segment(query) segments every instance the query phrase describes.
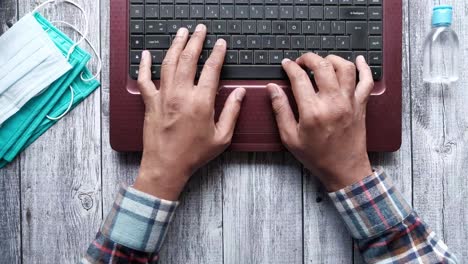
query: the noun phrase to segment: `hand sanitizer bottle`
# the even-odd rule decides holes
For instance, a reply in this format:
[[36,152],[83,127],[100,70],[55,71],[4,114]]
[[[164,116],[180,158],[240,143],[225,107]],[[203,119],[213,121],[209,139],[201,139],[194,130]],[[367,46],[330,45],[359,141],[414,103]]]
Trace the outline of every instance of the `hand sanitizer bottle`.
[[432,30],[425,40],[424,49],[423,78],[424,82],[448,84],[458,80],[459,69],[458,68],[460,58],[459,55],[459,41],[457,35],[451,28],[453,12],[452,7],[447,5],[441,5],[433,8],[432,23]]

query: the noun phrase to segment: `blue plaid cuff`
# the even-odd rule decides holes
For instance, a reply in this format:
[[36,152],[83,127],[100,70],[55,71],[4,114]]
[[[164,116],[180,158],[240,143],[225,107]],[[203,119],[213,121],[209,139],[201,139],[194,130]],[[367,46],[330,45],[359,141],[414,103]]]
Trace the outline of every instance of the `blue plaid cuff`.
[[101,227],[101,233],[114,242],[135,250],[146,252],[157,252],[160,248],[167,232],[168,226],[174,215],[178,202],[163,200],[137,190],[133,188],[122,185],[112,208]]
[[401,222],[411,214],[412,210],[401,194],[395,188],[390,178],[384,172],[382,168],[378,168],[374,173],[361,181],[338,191],[328,194],[342,217],[353,237],[357,239],[362,239],[376,236]]

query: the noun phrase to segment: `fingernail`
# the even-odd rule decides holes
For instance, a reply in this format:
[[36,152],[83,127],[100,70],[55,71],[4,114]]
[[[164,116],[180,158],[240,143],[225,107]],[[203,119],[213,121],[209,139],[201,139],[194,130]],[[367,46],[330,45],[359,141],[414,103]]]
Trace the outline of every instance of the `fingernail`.
[[196,27],[195,31],[201,31],[205,30],[206,26],[203,24],[198,24]]
[[245,88],[240,88],[236,90],[236,92],[235,96],[236,100],[241,101],[242,101],[246,94],[246,92]]
[[292,60],[289,60],[291,59],[286,58],[284,58],[281,63],[284,64]]
[[147,60],[149,58],[150,54],[151,53],[147,50],[145,50],[142,52],[141,59],[142,60]]
[[270,84],[269,87],[273,87],[269,89],[270,93],[271,100],[272,99],[273,99],[281,95],[280,94],[279,88],[278,86],[274,84]]
[[356,60],[361,62],[366,63],[366,61],[364,57],[365,56],[359,55],[356,59]]
[[215,45],[220,46],[224,46],[226,43],[227,42],[223,39],[218,39],[215,44]]
[[177,32],[176,36],[185,36],[187,33],[187,29],[185,28],[179,28]]

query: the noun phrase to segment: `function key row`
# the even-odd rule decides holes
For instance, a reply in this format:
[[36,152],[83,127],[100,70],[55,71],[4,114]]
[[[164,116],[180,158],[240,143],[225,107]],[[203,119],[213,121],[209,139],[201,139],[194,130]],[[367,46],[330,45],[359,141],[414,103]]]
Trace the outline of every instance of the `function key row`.
[[[232,36],[228,35],[208,35],[205,39],[204,48],[208,49],[213,48],[217,39],[221,38],[226,41],[228,48],[237,49],[293,49],[297,50],[306,49],[313,50],[317,49],[328,50],[350,50],[352,47],[352,42],[349,36],[304,36],[268,35],[264,36],[254,35],[236,35]],[[129,48],[133,49],[168,49],[171,44],[171,36],[155,35],[157,36],[130,36],[131,43]],[[382,38],[375,36],[364,40],[365,49],[378,51],[382,50]]]
[[217,3],[226,4],[265,4],[286,4],[307,5],[341,5],[345,6],[347,5],[351,5],[366,6],[364,5],[381,6],[383,1],[384,0],[218,0],[198,0],[130,0],[130,4],[158,4],[171,3],[184,4],[219,4]]
[[235,18],[240,19],[273,19],[328,20],[382,20],[382,7],[360,7],[348,6],[342,7],[332,6],[328,7],[316,6],[279,6],[231,5],[166,5],[162,5],[132,5],[130,8],[130,15],[132,19],[153,19],[162,18],[171,19],[175,18],[186,19],[190,18],[201,19],[231,19]]

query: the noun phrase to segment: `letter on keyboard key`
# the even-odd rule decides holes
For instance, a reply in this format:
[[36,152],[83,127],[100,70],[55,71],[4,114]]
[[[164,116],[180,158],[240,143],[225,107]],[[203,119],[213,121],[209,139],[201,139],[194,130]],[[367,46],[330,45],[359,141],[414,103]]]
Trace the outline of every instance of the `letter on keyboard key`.
[[276,51],[269,51],[269,60],[270,64],[280,64],[283,59],[283,52],[278,50],[274,50]]
[[146,36],[146,49],[166,49],[170,47],[170,36]]

